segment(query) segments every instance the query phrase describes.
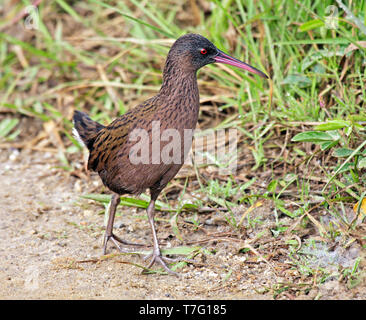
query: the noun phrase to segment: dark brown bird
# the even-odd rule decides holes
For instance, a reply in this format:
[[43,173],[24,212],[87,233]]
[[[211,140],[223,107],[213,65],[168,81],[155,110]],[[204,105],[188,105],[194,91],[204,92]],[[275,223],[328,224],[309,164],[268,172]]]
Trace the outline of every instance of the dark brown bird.
[[[196,75],[198,69],[208,64],[215,63],[224,63],[244,69],[263,77],[268,78],[264,73],[218,50],[209,40],[198,34],[186,34],[175,41],[168,54],[163,73],[163,83],[158,94],[116,119],[106,127],[92,120],[83,112],[75,111],[73,118],[75,128],[74,133],[89,150],[88,169],[98,172],[105,186],[114,192],[110,206],[109,217],[104,240],[103,251],[105,255],[108,240],[112,240],[119,250],[123,251],[119,244],[132,244],[113,235],[113,225],[116,209],[120,201],[120,196],[124,194],[139,194],[150,188],[151,200],[147,209],[147,213],[153,236],[153,251],[148,268],[158,261],[167,272],[173,273],[164,262],[172,260],[162,256],[159,245],[154,225],[154,204],[160,193],[167,184],[178,173],[191,146],[192,140],[192,134],[185,140],[183,135],[195,129],[199,112],[199,94]],[[174,142],[170,151],[175,151],[174,159],[162,153],[171,141],[161,136],[164,132],[171,136],[178,135]],[[135,139],[136,133],[141,140]],[[138,151],[137,144],[142,146]],[[143,160],[142,154],[146,155]]]

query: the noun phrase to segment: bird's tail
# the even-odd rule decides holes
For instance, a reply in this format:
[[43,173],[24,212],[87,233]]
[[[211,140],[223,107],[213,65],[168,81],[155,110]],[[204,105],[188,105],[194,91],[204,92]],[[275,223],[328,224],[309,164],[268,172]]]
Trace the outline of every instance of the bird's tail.
[[86,113],[79,111],[75,110],[73,117],[74,128],[73,129],[73,134],[78,141],[84,145],[85,145],[90,151],[92,147],[97,134],[101,130],[106,127],[91,119]]

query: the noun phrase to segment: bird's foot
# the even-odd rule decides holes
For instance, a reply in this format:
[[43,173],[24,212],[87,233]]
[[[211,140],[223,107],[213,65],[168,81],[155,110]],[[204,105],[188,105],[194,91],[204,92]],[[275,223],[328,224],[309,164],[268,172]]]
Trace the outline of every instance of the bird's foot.
[[156,253],[154,252],[143,259],[145,260],[149,259],[151,256],[151,260],[149,264],[146,268],[146,269],[150,269],[152,265],[156,262],[160,263],[164,269],[168,274],[171,274],[176,276],[179,277],[179,274],[171,270],[167,265],[167,263],[175,262],[176,259],[166,258],[168,257],[164,257],[159,253],[161,252]]
[[127,252],[131,252],[121,247],[119,244],[120,243],[124,245],[135,246],[144,246],[143,244],[133,243],[122,239],[118,237],[112,233],[113,234],[107,235],[107,233],[104,237],[103,248],[103,252],[104,256],[106,254],[107,244],[109,240],[111,240],[120,252],[126,253]]
[[156,262],[160,263],[164,269],[168,274],[170,274],[180,277],[179,273],[172,271],[167,265],[167,263],[172,263],[184,261],[186,262],[195,263],[196,261],[182,257],[176,258],[171,258],[165,257],[161,255],[160,251],[155,252],[155,249],[154,252],[145,257],[144,256],[144,260],[151,258],[151,260],[149,264],[146,268],[146,269],[150,269],[151,266]]

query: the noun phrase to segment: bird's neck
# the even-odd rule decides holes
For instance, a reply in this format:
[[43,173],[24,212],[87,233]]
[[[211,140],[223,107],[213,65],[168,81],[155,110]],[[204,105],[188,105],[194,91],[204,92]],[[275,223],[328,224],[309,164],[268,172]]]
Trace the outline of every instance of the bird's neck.
[[196,74],[196,70],[190,68],[184,67],[184,63],[183,65],[168,60],[166,63],[163,74],[163,83],[161,88],[159,92],[159,96],[162,96],[166,99],[173,101],[179,101],[187,107],[194,107],[194,109],[199,108],[199,94]]

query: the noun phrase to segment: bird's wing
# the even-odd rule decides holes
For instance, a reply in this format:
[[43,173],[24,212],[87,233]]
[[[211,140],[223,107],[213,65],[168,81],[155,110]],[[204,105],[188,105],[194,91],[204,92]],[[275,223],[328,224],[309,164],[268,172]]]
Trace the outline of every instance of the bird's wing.
[[153,98],[146,101],[142,104],[129,111],[123,115],[117,118],[107,126],[101,130],[99,132],[91,148],[88,163],[88,169],[98,172],[104,169],[107,164],[111,161],[115,161],[117,154],[128,157],[128,150],[130,145],[129,134],[134,128],[147,128],[155,112],[157,107],[154,103],[154,99]]

